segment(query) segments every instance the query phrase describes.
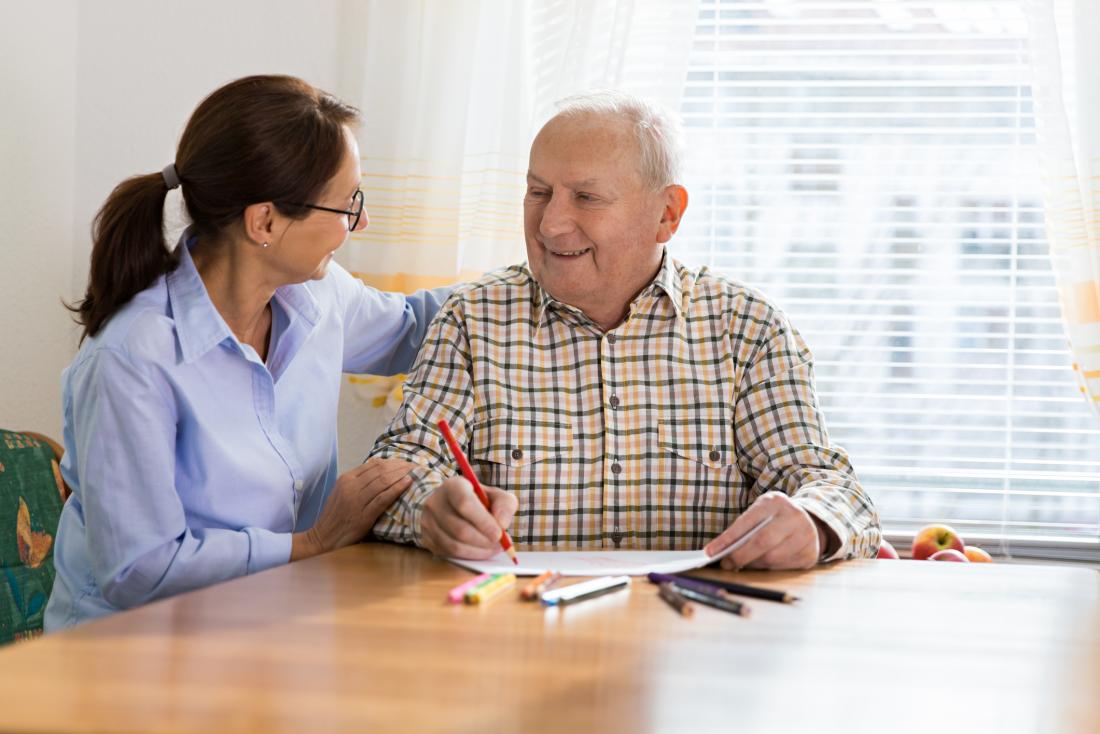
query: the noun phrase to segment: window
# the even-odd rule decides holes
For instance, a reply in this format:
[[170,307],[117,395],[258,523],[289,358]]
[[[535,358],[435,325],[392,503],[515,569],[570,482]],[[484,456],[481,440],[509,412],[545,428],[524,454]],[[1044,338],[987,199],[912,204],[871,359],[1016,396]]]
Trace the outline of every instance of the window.
[[815,352],[819,394],[833,441],[845,447],[880,510],[887,535],[899,538],[932,521],[948,521],[969,540],[1003,552],[1093,558],[1100,538],[1100,425],[1074,384],[1044,232],[1031,94],[1027,31],[1021,0],[848,0],[702,0],[683,105],[691,207],[671,251],[687,264],[705,265],[765,292],[787,312]]

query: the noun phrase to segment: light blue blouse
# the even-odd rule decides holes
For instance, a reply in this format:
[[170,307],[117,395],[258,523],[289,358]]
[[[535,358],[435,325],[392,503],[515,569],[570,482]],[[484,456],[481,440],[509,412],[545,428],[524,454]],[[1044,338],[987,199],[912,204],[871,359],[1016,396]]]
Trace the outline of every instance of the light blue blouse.
[[118,311],[98,335],[86,340],[62,378],[65,455],[60,470],[73,492],[61,515],[54,554],[57,575],[45,615],[45,629],[52,631],[157,599],[289,562],[292,533],[312,527],[337,477],[337,408],[342,372],[393,374],[409,369],[430,322],[451,288],[422,291],[410,296],[371,290],[334,262],[323,279],[279,288],[272,301],[273,323],[267,365],[250,346],[239,343],[212,303],[188,251],[194,240],[187,232],[181,240],[179,265]]

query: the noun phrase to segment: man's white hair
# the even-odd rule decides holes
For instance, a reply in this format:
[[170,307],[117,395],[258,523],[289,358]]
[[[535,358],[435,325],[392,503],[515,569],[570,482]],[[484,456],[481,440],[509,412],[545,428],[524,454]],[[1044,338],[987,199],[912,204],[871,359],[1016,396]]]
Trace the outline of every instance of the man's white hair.
[[554,119],[561,118],[568,119],[596,115],[620,118],[631,124],[634,129],[640,153],[640,170],[643,182],[658,191],[669,185],[680,183],[682,139],[678,120],[667,109],[653,101],[615,90],[599,90],[565,98],[556,102],[559,110]]

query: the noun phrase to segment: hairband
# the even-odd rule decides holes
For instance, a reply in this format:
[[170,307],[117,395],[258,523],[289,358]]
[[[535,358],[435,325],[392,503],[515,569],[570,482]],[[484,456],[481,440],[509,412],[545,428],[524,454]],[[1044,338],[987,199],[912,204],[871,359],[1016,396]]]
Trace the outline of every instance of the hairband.
[[171,190],[180,187],[180,180],[174,163],[168,165],[162,170],[161,174],[168,189]]

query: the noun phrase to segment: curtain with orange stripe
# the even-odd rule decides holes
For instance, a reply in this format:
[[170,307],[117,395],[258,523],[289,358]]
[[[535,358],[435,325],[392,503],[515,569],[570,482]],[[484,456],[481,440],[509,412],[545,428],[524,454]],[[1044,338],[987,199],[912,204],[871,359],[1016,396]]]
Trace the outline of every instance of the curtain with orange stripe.
[[1046,225],[1050,244],[1052,266],[1056,275],[1067,337],[1075,359],[1074,368],[1081,390],[1100,416],[1100,83],[1096,77],[1100,64],[1100,46],[1094,36],[1100,25],[1100,4],[1094,0],[1031,0],[1027,7],[1031,40],[1037,134],[1042,157]]
[[[360,136],[365,203],[370,223],[337,254],[340,262],[370,286],[404,292],[476,278],[488,270],[525,261],[522,208],[529,143],[540,126],[553,114],[557,99],[591,89],[613,87],[655,98],[675,110],[680,106],[698,11],[698,0],[370,0],[345,7],[341,95],[355,102],[365,114]],[[374,402],[384,402],[395,381],[364,377],[351,377]]]

